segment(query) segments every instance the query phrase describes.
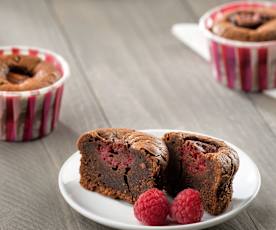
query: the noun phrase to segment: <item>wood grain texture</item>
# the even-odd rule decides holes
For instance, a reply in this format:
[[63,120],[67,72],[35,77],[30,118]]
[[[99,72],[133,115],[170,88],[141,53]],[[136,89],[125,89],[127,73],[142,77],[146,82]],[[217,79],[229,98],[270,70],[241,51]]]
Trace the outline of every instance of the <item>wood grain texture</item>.
[[[105,117],[98,101],[93,92],[85,82],[81,81],[83,73],[76,63],[73,54],[67,44],[65,39],[59,30],[45,2],[36,0],[26,1],[1,1],[0,16],[0,20],[6,23],[1,23],[0,32],[1,35],[0,40],[1,45],[18,44],[37,46],[54,50],[64,56],[70,64],[72,75],[66,86],[61,115],[61,121],[54,133],[47,137],[41,140],[28,143],[0,143],[0,230],[13,229],[47,229],[51,230],[70,229],[102,229],[102,227],[82,217],[71,209],[64,201],[59,192],[57,182],[58,174],[61,164],[76,150],[75,145],[75,141],[80,133],[93,127],[104,126],[109,126],[108,122]],[[80,115],[87,113],[87,116]]]
[[209,0],[83,0],[55,0],[51,1],[35,0],[1,0],[0,17],[1,22],[0,33],[0,45],[17,44],[37,46],[51,49],[63,55],[69,62],[73,74],[66,84],[60,123],[54,133],[43,139],[28,143],[0,143],[0,229],[108,229],[85,218],[73,211],[65,202],[59,193],[57,185],[57,177],[60,166],[75,150],[75,141],[79,134],[86,130],[105,126],[138,128],[171,128],[184,129],[202,132],[223,138],[237,145],[246,151],[256,162],[262,174],[262,188],[258,197],[249,208],[236,218],[211,229],[231,230],[250,229],[276,229],[276,202],[274,198],[276,186],[275,160],[276,110],[275,101],[263,95],[249,95],[224,89],[212,79],[210,66],[171,35],[170,29],[173,24],[179,22],[196,22],[201,14],[211,7],[227,1]]

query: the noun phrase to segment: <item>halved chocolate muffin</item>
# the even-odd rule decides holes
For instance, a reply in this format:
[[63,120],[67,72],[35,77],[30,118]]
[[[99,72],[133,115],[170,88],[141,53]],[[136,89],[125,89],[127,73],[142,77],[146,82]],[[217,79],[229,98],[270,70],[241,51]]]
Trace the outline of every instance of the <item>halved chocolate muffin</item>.
[[231,201],[232,195],[232,183],[234,176],[238,169],[239,165],[239,159],[236,152],[222,141],[208,137],[184,132],[171,132],[165,134],[163,138],[168,148],[170,156],[169,157],[167,190],[173,197],[182,190],[189,187],[197,189],[200,192],[203,203],[204,209],[210,213],[210,214],[217,215],[221,213],[227,208]]
[[129,129],[111,128],[103,128],[91,131],[84,134],[80,137],[77,144],[81,154],[80,179],[80,184],[88,190],[95,191],[113,198],[124,200],[130,203],[134,203],[140,194],[149,189],[155,187],[163,190],[165,177],[164,173],[166,169],[169,155],[167,148],[164,142],[160,139],[144,133]]

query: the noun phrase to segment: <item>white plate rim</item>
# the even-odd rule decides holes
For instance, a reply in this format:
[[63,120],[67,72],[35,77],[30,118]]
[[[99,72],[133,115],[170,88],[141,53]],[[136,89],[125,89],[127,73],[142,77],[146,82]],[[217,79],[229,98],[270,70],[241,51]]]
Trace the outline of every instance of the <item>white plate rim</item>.
[[246,156],[251,162],[253,167],[256,174],[257,182],[256,181],[257,186],[255,191],[249,199],[245,202],[238,208],[234,209],[215,217],[214,219],[207,220],[203,222],[193,223],[195,224],[181,225],[155,226],[148,226],[140,225],[126,224],[121,222],[108,219],[87,211],[75,202],[67,193],[64,187],[62,182],[62,178],[63,172],[67,164],[80,152],[78,151],[71,155],[63,164],[61,168],[59,173],[58,180],[59,189],[62,195],[65,200],[73,209],[89,219],[105,226],[121,229],[140,229],[149,229],[153,230],[158,229],[166,229],[170,230],[175,229],[183,229],[183,230],[207,228],[221,223],[233,218],[234,217],[243,210],[255,199],[259,192],[261,185],[261,176],[258,168],[254,161],[242,150],[233,144],[226,141],[222,139],[208,135],[196,132],[182,130],[168,129],[146,129],[142,130],[139,130],[147,133],[151,133],[180,132],[187,132],[193,134],[201,135],[213,138],[224,141],[226,143],[231,147],[237,150]]

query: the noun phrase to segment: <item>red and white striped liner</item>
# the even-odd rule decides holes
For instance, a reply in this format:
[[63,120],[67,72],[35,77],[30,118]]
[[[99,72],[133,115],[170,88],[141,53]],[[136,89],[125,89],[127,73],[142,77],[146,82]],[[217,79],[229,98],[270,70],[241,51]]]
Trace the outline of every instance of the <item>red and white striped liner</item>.
[[13,46],[7,47],[0,47],[0,55],[17,54],[36,56],[47,62],[52,63],[60,72],[62,76],[59,80],[50,86],[35,90],[23,91],[0,91],[0,140],[13,141],[27,141],[43,137],[51,132],[55,127],[58,121],[64,85],[65,80],[69,77],[70,71],[67,62],[59,55],[51,51],[43,49],[31,47]]
[[224,13],[240,8],[269,6],[270,7],[276,8],[276,3],[270,2],[253,2],[236,2],[225,4],[211,10],[202,16],[199,23],[201,28],[208,40],[212,66],[215,77],[217,81],[231,89],[239,89],[246,92],[261,91],[267,89],[276,88],[276,41],[258,42],[245,42],[232,40],[217,36],[210,31],[214,21],[221,17]]

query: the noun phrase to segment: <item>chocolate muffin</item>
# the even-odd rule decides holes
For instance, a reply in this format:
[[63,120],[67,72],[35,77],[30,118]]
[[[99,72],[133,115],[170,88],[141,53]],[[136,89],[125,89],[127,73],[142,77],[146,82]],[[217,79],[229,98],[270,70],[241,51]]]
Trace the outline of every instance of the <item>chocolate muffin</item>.
[[232,183],[234,176],[238,169],[239,165],[239,159],[236,152],[222,141],[208,137],[182,132],[171,132],[165,134],[163,138],[168,148],[170,156],[169,157],[167,189],[169,193],[173,196],[185,188],[192,188],[196,189],[200,192],[203,203],[204,209],[211,214],[216,215],[220,214],[229,206],[232,196]]
[[5,55],[0,57],[0,91],[21,91],[32,90],[42,88],[50,85],[57,81],[61,77],[61,73],[55,68],[53,64],[48,63],[37,57],[30,56],[24,55]]
[[164,142],[160,139],[144,133],[129,129],[111,128],[103,128],[91,131],[84,134],[78,140],[77,145],[81,155],[80,177],[80,184],[85,188],[89,190],[98,192],[104,195],[117,199],[125,200],[130,203],[134,203],[140,194],[149,189],[155,187],[163,190],[164,181],[166,177],[165,172],[169,155],[167,148]]
[[215,20],[213,25],[211,29],[213,33],[225,38],[234,40],[255,42],[264,41],[269,41],[276,40],[276,9],[272,8],[264,7],[260,7],[256,8],[250,8],[242,9],[244,8],[237,9],[223,15],[221,19]]

